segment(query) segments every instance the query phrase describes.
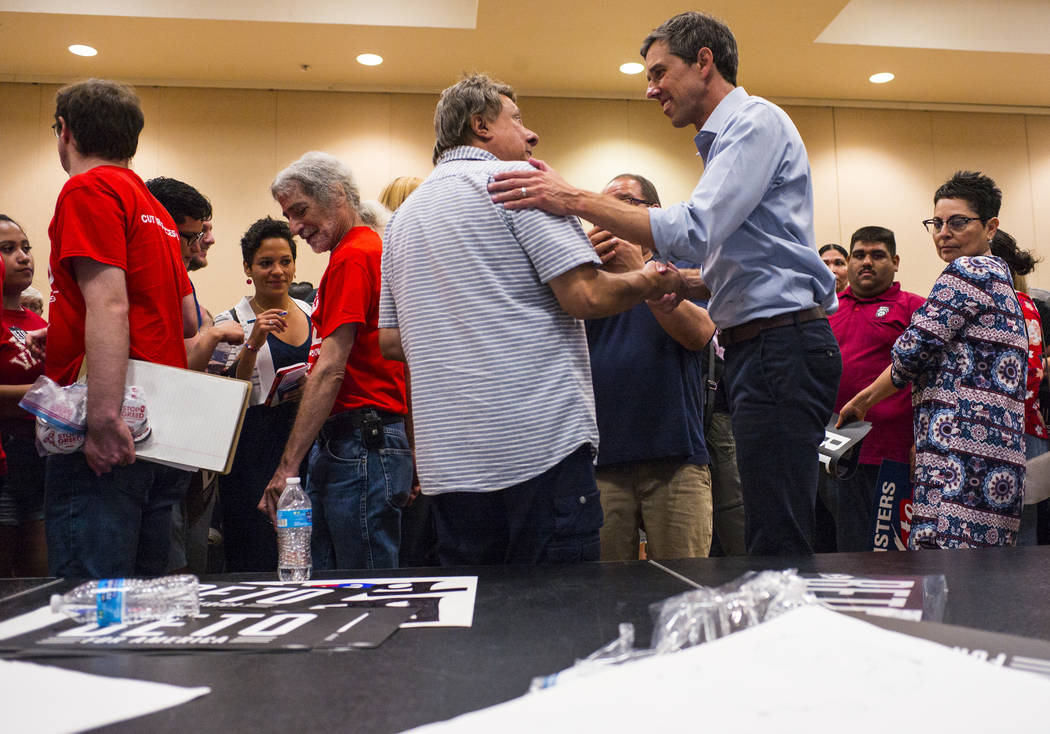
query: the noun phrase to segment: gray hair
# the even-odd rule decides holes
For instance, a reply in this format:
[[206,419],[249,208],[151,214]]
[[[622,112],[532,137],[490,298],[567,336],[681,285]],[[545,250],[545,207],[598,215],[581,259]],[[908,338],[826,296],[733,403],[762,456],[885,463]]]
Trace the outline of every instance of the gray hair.
[[278,173],[270,187],[273,198],[287,194],[297,187],[324,207],[328,208],[338,199],[340,187],[351,211],[359,214],[361,205],[360,194],[351,170],[340,160],[325,152],[310,151]]
[[21,292],[20,297],[31,299],[38,299],[43,301],[43,296],[40,290],[31,285],[30,285]]
[[513,88],[482,73],[473,73],[442,92],[435,111],[434,123],[436,139],[433,157],[434,164],[444,152],[456,146],[470,144],[473,137],[471,121],[474,116],[480,114],[487,120],[495,120],[503,109],[502,96],[516,102]]
[[387,223],[393,214],[381,202],[374,200],[364,200],[361,204],[359,214],[363,224],[371,228],[383,238]]

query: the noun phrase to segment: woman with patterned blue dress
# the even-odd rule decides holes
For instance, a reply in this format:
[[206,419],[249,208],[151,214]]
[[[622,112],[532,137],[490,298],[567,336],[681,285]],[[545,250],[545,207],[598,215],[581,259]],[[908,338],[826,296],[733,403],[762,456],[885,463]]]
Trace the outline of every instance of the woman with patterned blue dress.
[[841,422],[862,419],[870,407],[910,382],[913,387],[914,428],[916,445],[912,518],[909,548],[960,548],[1015,545],[1022,509],[1025,472],[1024,415],[1028,342],[1023,314],[1015,293],[1008,264],[990,254],[990,242],[997,228],[1001,193],[991,179],[978,173],[959,172],[936,191],[934,217],[924,221],[942,260],[948,263],[923,306],[916,311],[907,330],[896,340],[889,368],[841,409]]

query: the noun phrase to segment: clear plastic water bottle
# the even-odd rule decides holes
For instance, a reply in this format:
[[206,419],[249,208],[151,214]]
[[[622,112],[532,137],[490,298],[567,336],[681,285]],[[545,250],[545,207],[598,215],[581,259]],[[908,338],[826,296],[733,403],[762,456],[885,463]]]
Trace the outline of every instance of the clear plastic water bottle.
[[56,613],[64,613],[80,623],[96,623],[100,626],[197,615],[199,611],[198,578],[192,575],[176,575],[149,579],[129,578],[106,579],[84,583],[64,595],[52,595],[51,600],[51,610]]
[[277,505],[278,567],[278,578],[283,581],[301,581],[309,579],[312,571],[311,541],[312,527],[312,509],[310,500],[301,487],[299,477],[291,477],[286,480],[286,485]]

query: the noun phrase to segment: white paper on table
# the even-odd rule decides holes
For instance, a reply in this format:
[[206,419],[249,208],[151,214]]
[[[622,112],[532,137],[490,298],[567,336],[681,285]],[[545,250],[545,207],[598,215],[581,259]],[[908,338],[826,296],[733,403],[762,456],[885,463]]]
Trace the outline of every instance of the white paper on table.
[[189,688],[138,680],[105,677],[24,662],[0,661],[0,688],[4,693],[3,718],[4,730],[14,732],[32,732],[36,734],[55,734],[83,731],[162,710],[181,704],[211,692],[207,687]]
[[1038,675],[997,667],[933,642],[877,628],[870,624],[817,606],[801,608],[753,628],[676,653],[643,659],[588,676],[559,681],[556,686],[486,709],[413,730],[425,734],[513,732],[649,731],[657,723],[662,731],[791,732],[867,732],[882,734],[903,724],[911,731],[1046,731],[1046,713],[1042,703],[1050,699],[1050,680]]

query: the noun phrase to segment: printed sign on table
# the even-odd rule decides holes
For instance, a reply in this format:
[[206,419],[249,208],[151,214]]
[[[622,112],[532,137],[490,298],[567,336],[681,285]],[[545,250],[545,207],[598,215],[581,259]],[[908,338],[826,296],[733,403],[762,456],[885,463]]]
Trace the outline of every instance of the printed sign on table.
[[[0,641],[0,649],[22,655],[75,650],[86,652],[110,650],[298,650],[376,647],[400,627],[472,626],[477,576],[455,577],[393,578],[316,580],[304,582],[227,582],[199,584],[200,613],[195,617],[103,626],[78,623],[62,615],[49,615],[44,608],[21,616],[42,620],[32,630]],[[18,618],[6,622],[17,629]]]

